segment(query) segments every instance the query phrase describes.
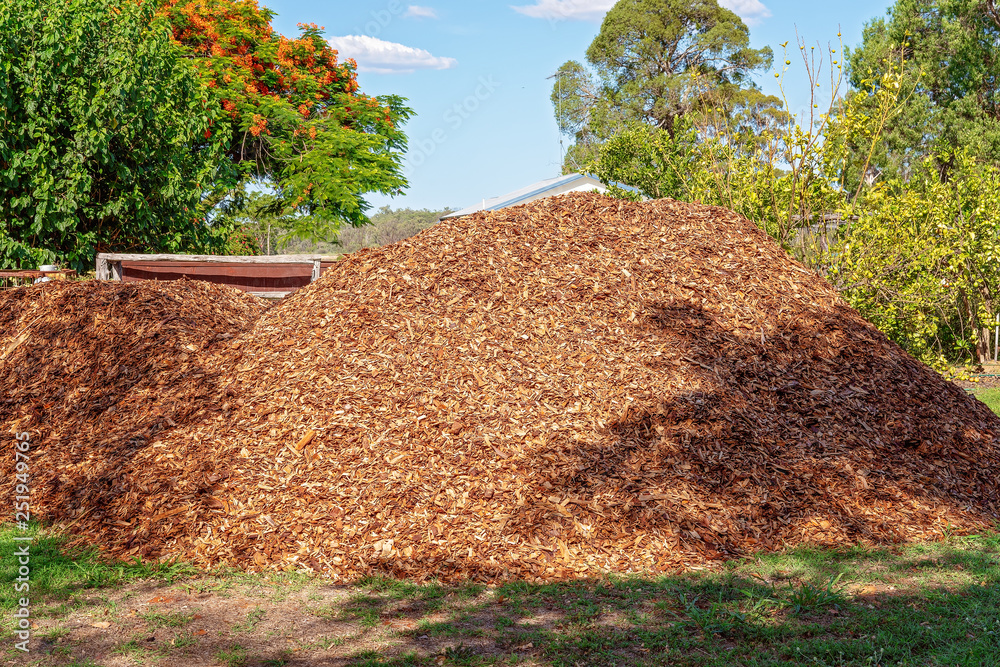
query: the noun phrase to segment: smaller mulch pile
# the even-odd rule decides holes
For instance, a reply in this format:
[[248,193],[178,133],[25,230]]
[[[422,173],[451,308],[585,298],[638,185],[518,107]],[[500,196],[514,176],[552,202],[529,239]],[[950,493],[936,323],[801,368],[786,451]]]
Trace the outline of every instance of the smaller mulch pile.
[[[207,387],[188,386],[189,413],[153,434],[153,399],[116,407],[143,435],[116,471],[102,465],[99,434],[52,427],[53,419],[24,413],[32,390],[17,384],[8,417],[45,430],[36,447],[46,456],[35,491],[43,514],[117,556],[182,557],[205,566],[227,564],[254,569],[305,567],[347,580],[378,571],[412,578],[551,579],[607,572],[662,571],[793,544],[885,543],[933,537],[945,530],[971,531],[994,525],[1000,508],[1000,421],[987,408],[903,352],[844,303],[830,284],[792,259],[753,224],[725,209],[663,201],[628,203],[593,194],[575,194],[446,221],[402,243],[353,255],[279,305],[229,325],[234,340],[190,356]],[[39,373],[65,373],[68,393],[89,382],[59,358],[24,360]],[[147,385],[171,392],[179,379],[164,368],[148,369]],[[220,324],[198,324],[204,347]],[[96,483],[101,491],[82,498],[76,494]],[[78,335],[72,349],[94,349]]]
[[[33,506],[51,519],[73,514],[101,517],[112,508],[108,494],[122,484],[122,474],[137,452],[150,445],[161,433],[217,415],[228,407],[226,390],[220,388],[211,367],[218,352],[266,309],[261,300],[233,289],[184,280],[173,282],[114,283],[100,282],[53,282],[0,293],[0,421],[4,433],[28,431],[32,439],[30,470]],[[197,468],[196,456],[187,463]]]

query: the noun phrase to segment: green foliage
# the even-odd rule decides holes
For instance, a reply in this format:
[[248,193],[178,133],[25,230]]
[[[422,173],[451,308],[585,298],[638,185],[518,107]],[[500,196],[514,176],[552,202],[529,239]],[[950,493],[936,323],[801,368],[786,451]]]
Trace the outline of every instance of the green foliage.
[[722,115],[728,123],[753,131],[775,119],[784,119],[779,99],[762,95],[750,77],[771,65],[771,48],[750,49],[748,29],[736,14],[719,6],[715,0],[620,0],[605,16],[601,29],[586,52],[587,61],[596,71],[593,75],[580,63],[572,60],[559,67],[552,95],[560,131],[577,139],[568,154],[564,170],[578,169],[594,156],[599,145],[625,127],[643,126],[667,132],[672,139],[687,126],[683,121],[690,115],[698,119],[704,132],[713,133],[712,123]]
[[224,251],[224,255],[241,256],[254,256],[262,254],[260,245],[256,236],[251,229],[245,228],[234,229],[227,241]]
[[[649,198],[666,197],[723,206],[745,215],[804,260],[808,257],[810,235],[801,233],[815,226],[819,214],[839,210],[845,203],[845,193],[839,181],[844,153],[832,136],[851,136],[867,131],[872,123],[855,113],[850,123],[830,124],[837,107],[834,99],[826,113],[810,117],[809,123],[793,124],[782,114],[737,116],[723,106],[709,107],[675,121],[674,132],[634,122],[606,141],[588,167],[619,196],[634,196],[614,184],[630,185]],[[801,49],[812,92],[820,75],[820,66],[802,44]],[[839,76],[833,80],[834,94],[839,86]],[[811,106],[818,107],[814,91]]]
[[280,248],[292,237],[286,230],[292,226],[294,216],[282,213],[283,205],[280,199],[273,194],[256,190],[235,189],[214,205],[215,215],[212,220],[226,227],[234,229],[226,249],[226,254],[239,255],[277,254]]
[[283,252],[330,254],[345,254],[365,248],[383,246],[406,239],[435,224],[440,218],[454,209],[447,209],[436,211],[425,209],[392,209],[388,206],[384,206],[370,218],[370,224],[359,227],[345,227],[338,232],[335,243],[327,243],[315,244],[287,237],[280,246]]
[[[368,192],[396,195],[408,184],[401,174],[401,158],[406,146],[406,138],[397,125],[383,122],[381,114],[387,113],[382,107],[369,106],[346,128],[335,113],[310,121],[310,128],[316,129],[316,136],[304,146],[294,139],[274,142],[270,147],[277,162],[272,172],[272,180],[285,206],[282,212],[291,216],[292,225],[286,230],[293,236],[318,240],[325,240],[336,234],[344,221],[357,227],[366,224],[369,205],[363,196]],[[404,106],[402,98],[391,96],[384,99],[397,123],[401,124],[412,112]]]
[[843,571],[830,577],[824,586],[818,586],[810,582],[802,582],[796,587],[790,586],[788,593],[788,603],[793,613],[802,614],[819,612],[831,607],[836,607],[845,603],[846,599],[838,585],[843,575]]
[[719,6],[715,0],[620,0],[606,15],[598,35],[587,50],[587,60],[596,68],[603,84],[626,117],[646,120],[658,128],[672,133],[676,120],[693,110],[710,91],[713,97],[735,95],[744,88],[754,88],[751,73],[771,66],[771,49],[749,49],[749,30],[736,14]]
[[[391,244],[410,237],[434,225],[441,217],[450,213],[455,209],[432,210],[403,208],[394,210],[387,206],[383,206],[375,215],[371,216],[374,243],[379,246]],[[348,240],[342,234],[341,242],[346,249]]]
[[341,224],[367,224],[367,193],[397,194],[406,184],[399,167],[407,139],[399,128],[412,113],[398,96],[371,97],[358,92],[354,61],[339,62],[316,25],[301,25],[302,36],[290,40],[276,33],[269,23],[274,14],[251,3],[227,0],[120,3],[113,0],[41,0],[31,3],[0,0],[0,261],[0,267],[32,268],[42,263],[60,262],[82,271],[90,268],[99,251],[252,253],[253,245],[238,216],[247,183],[261,181],[273,195],[267,213],[277,218],[286,234],[317,239],[331,239]]
[[222,132],[206,138],[218,111],[206,100],[201,83],[173,44],[166,24],[154,20],[152,5],[108,0],[40,0],[30,3],[0,0],[0,266],[32,268],[40,263],[59,261],[79,270],[91,269],[94,255],[100,251],[206,251],[219,248],[228,236],[226,230],[209,228],[198,210],[204,185],[218,176],[219,157],[228,137]]
[[275,13],[244,0],[160,0],[177,42],[183,45],[215,105],[225,114],[217,127],[232,139],[225,148],[229,173],[239,173],[241,182],[222,178],[214,184],[214,191],[234,197],[248,181],[264,182],[273,197],[274,214],[285,219],[287,234],[316,241],[330,240],[342,224],[366,225],[367,193],[398,194],[408,185],[400,166],[408,141],[400,128],[413,113],[403,98],[393,95],[373,97],[359,91],[354,60],[341,61],[316,24],[299,24],[300,35],[294,39],[281,35],[270,25]]
[[[778,123],[758,133],[744,133],[722,109],[704,124],[694,115],[680,120],[672,132],[633,122],[605,142],[589,166],[616,196],[635,198],[637,193],[616,184],[626,185],[651,198],[667,197],[723,206],[744,215],[839,287],[850,304],[913,355],[942,370],[954,361],[980,362],[990,350],[986,330],[1000,313],[1000,211],[993,202],[1000,187],[1000,169],[977,162],[968,150],[948,150],[910,165],[908,177],[876,175],[886,133],[906,121],[908,105],[920,89],[909,79],[909,64],[884,62],[882,70],[858,82],[860,87],[842,100],[834,97],[827,110],[786,126]],[[820,75],[812,51],[799,43],[812,90]],[[941,180],[940,164],[949,163],[949,179]],[[833,91],[838,90],[839,78],[833,78]]]
[[941,183],[937,169],[939,158],[926,158],[907,182],[894,178],[873,187],[858,212],[858,219],[846,228],[834,252],[838,260],[831,275],[849,302],[887,335],[917,357],[940,368],[959,357],[978,362],[988,349],[987,330],[1000,310],[997,289],[1000,284],[1000,209],[996,205],[996,194],[1000,189],[1000,168],[978,164],[967,152],[958,152],[954,157],[950,180]]
[[866,25],[861,46],[848,54],[851,83],[860,89],[862,80],[876,78],[888,62],[905,61],[904,85],[914,88],[916,92],[903,107],[900,121],[887,128],[875,160],[877,167],[887,175],[905,178],[927,158],[934,158],[941,177],[947,177],[960,149],[992,164],[1000,164],[1000,61],[995,56],[1000,40],[1000,18],[992,0],[897,0],[886,19],[877,19]]
[[589,162],[595,158],[602,141],[623,125],[625,118],[612,103],[610,97],[604,94],[599,84],[583,64],[571,60],[563,64],[555,74],[556,81],[550,98],[556,113],[556,121],[561,133],[573,137],[575,142],[568,149],[563,166],[563,173],[582,171]]

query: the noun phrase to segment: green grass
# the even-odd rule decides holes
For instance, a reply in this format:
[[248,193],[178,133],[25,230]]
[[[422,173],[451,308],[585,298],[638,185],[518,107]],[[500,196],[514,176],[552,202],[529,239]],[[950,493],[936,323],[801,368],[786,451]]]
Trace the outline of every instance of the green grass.
[[[942,542],[883,549],[855,548],[838,550],[802,548],[729,565],[724,571],[653,578],[625,577],[547,584],[514,582],[497,587],[483,602],[465,595],[461,604],[458,587],[422,587],[390,580],[366,581],[367,589],[342,607],[368,628],[395,614],[399,599],[453,599],[455,603],[436,606],[449,612],[447,619],[421,623],[407,634],[447,640],[452,645],[437,656],[406,657],[406,664],[516,664],[524,662],[551,665],[675,665],[767,667],[781,665],[857,666],[884,665],[1000,665],[1000,536],[994,534],[976,537],[950,537]],[[404,665],[401,658],[369,652],[355,656],[366,665]],[[492,650],[479,651],[485,639]]]
[[243,622],[237,624],[232,627],[233,632],[238,634],[250,632],[254,629],[265,616],[267,612],[259,606],[247,614]]
[[974,396],[989,407],[994,413],[1000,415],[1000,388],[991,388],[973,392]]
[[[417,584],[380,577],[363,580],[343,594],[325,598],[314,591],[329,590],[329,582],[292,575],[268,579],[236,572],[202,574],[179,583],[181,587],[243,594],[260,588],[261,603],[231,628],[246,635],[213,656],[222,665],[259,664],[266,654],[274,665],[287,659],[270,651],[270,640],[250,634],[269,612],[268,601],[296,593],[308,601],[328,600],[314,615],[321,619],[310,635],[299,637],[296,660],[307,661],[332,650],[352,665],[487,665],[498,664],[575,665],[665,665],[717,667],[768,667],[781,665],[890,666],[1000,665],[1000,533],[972,537],[946,536],[941,541],[889,548],[800,548],[727,564],[722,570],[657,577],[609,576],[597,579],[543,584],[515,581],[489,589],[477,584]],[[41,533],[32,549],[32,581],[39,584],[32,603],[56,620],[69,609],[108,612],[110,591],[137,579],[158,578],[174,581],[190,568],[106,563],[91,551],[62,551],[62,542]],[[140,616],[151,625],[180,629],[191,620],[187,614],[147,611]],[[120,645],[117,651],[133,660],[154,660],[152,648],[138,638]],[[171,638],[171,648],[188,650],[197,644],[186,628]],[[0,530],[0,548],[12,548],[11,530]],[[52,629],[48,641],[58,641],[66,632]],[[8,577],[10,558],[1,562]],[[12,594],[4,587],[5,605]]]
[[229,667],[241,667],[247,663],[249,656],[246,649],[238,645],[233,645],[228,649],[220,651],[215,654],[215,659]]
[[[67,549],[65,539],[42,530],[36,525],[31,525],[28,531],[21,531],[9,525],[0,527],[0,554],[4,555],[0,562],[0,581],[16,581],[18,560],[7,556],[24,544],[30,544],[30,590],[34,599],[45,599],[48,605],[59,603],[66,604],[70,608],[79,604],[79,595],[82,591],[111,588],[140,579],[155,579],[168,582],[198,573],[196,569],[188,565],[177,563],[168,564],[132,562],[127,564],[103,559],[96,549]],[[0,590],[0,609],[10,610],[15,607],[18,597],[12,586],[2,586]],[[32,542],[20,542],[14,538],[32,536]]]
[[167,627],[182,627],[192,621],[194,615],[190,613],[153,611],[138,615],[142,619],[152,628]]
[[[170,583],[182,577],[194,575],[198,571],[190,565],[178,563],[167,564],[134,562],[122,563],[103,558],[96,549],[68,548],[66,539],[32,524],[26,532],[9,525],[0,526],[0,581],[17,583],[19,560],[10,556],[25,544],[29,545],[31,571],[28,580],[33,614],[56,618],[66,616],[77,609],[97,607],[104,618],[115,618],[117,605],[105,596],[97,595],[96,603],[93,594],[102,590],[110,590],[133,581],[149,579]],[[23,594],[15,591],[14,585],[0,585],[0,632],[5,634],[13,631],[13,612]],[[15,540],[27,536],[33,539],[29,542]]]

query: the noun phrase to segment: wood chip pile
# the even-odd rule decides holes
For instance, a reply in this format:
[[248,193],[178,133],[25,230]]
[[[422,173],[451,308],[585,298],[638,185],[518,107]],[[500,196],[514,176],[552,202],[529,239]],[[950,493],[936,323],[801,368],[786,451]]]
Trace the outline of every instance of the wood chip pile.
[[[29,453],[30,499],[34,514],[54,518],[70,516],[97,517],[111,521],[122,487],[147,488],[150,480],[130,467],[136,456],[163,434],[215,414],[227,398],[209,367],[222,346],[251,324],[265,309],[262,300],[239,291],[202,282],[123,283],[53,282],[0,293],[0,430],[3,440],[5,476],[0,487],[13,499],[14,469],[13,434],[28,431],[32,445]],[[202,465],[197,455],[184,462],[193,469]]]
[[[998,519],[999,421],[987,408],[901,351],[842,301],[828,283],[797,263],[751,223],[724,209],[668,201],[626,203],[591,194],[575,194],[444,222],[402,243],[350,255],[316,282],[260,315],[230,291],[211,286],[213,308],[201,310],[192,351],[144,354],[127,330],[100,346],[87,337],[94,324],[61,338],[65,353],[8,351],[18,326],[0,331],[0,373],[8,396],[0,416],[9,429],[30,430],[35,441],[33,503],[45,516],[116,556],[181,557],[205,566],[227,564],[257,570],[301,566],[349,580],[375,571],[413,578],[552,579],[615,572],[670,570],[789,544],[887,543],[985,528]],[[44,286],[45,299],[76,295],[132,322],[145,322],[142,305],[194,284],[151,285]],[[75,361],[82,355],[92,366],[141,369],[130,381],[150,396],[110,406],[86,398],[88,426],[66,421],[60,407],[106,384]],[[0,297],[4,316],[31,300],[44,291],[31,288]],[[133,295],[120,304],[109,295],[129,289]],[[33,380],[61,377],[59,388]],[[56,328],[60,313],[45,313]]]

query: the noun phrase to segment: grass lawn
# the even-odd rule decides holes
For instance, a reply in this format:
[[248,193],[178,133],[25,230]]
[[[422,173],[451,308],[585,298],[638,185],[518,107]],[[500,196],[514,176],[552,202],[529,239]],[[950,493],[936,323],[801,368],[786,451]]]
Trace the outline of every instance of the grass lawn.
[[984,403],[995,413],[1000,415],[1000,388],[990,388],[977,391],[972,392],[976,398]]
[[[227,667],[297,665],[748,665],[1000,665],[1000,534],[944,538],[939,542],[886,549],[801,549],[730,563],[719,572],[702,571],[654,578],[619,577],[549,584],[514,582],[499,586],[419,584],[376,578],[345,587],[302,574],[249,575],[238,572],[198,572],[184,565],[108,564],[91,552],[67,552],[58,538],[37,529],[31,548],[30,603],[33,624],[30,654],[14,650],[13,619],[17,596],[8,582],[0,590],[4,665],[218,665]],[[15,580],[13,529],[0,530],[3,581]]]

